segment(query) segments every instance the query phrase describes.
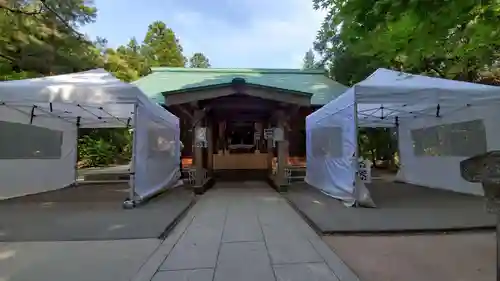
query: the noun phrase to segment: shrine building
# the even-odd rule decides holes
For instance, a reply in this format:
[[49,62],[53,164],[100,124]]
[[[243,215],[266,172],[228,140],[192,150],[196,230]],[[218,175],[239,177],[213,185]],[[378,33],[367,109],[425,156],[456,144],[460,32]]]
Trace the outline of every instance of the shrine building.
[[[316,109],[326,104],[344,92],[348,88],[327,77],[325,70],[269,69],[224,69],[172,68],[160,67],[153,68],[151,74],[134,82],[146,95],[180,118],[181,140],[184,146],[181,153],[183,165],[195,187],[201,187],[211,178],[233,177],[239,180],[252,180],[270,178],[276,187],[286,186],[289,182],[290,173],[288,167],[300,167],[305,165],[306,142],[305,127],[305,117]],[[277,128],[274,141],[270,136],[271,128]]]

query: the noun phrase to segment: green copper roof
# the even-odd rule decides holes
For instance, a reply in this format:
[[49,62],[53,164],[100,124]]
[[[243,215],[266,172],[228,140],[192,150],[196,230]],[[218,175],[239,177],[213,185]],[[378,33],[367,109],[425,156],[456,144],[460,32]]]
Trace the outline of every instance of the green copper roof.
[[324,105],[344,92],[348,88],[331,79],[326,76],[323,70],[272,69],[219,69],[209,68],[205,69],[195,68],[172,68],[160,67],[158,68],[153,68],[151,74],[134,82],[148,97],[160,103],[165,102],[162,93],[176,92],[193,88],[231,83],[234,78],[243,78],[248,84],[256,84],[269,87],[279,88],[296,92],[311,93],[311,104],[316,105]]

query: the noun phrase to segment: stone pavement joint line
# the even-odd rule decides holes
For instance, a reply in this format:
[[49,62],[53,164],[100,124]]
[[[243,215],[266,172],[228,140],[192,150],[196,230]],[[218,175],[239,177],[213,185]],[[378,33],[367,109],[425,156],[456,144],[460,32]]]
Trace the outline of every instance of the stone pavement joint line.
[[[359,281],[359,279],[302,219],[281,196],[264,183],[256,182],[244,183],[219,183],[202,197],[135,276],[134,281],[256,281],[302,281],[306,280],[325,281]],[[234,184],[242,185],[235,189]]]

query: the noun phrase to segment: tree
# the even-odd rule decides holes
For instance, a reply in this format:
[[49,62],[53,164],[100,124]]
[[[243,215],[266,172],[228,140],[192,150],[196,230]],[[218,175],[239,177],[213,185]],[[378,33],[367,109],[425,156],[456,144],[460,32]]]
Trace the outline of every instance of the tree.
[[2,43],[0,47],[0,72],[3,79],[13,79],[79,71],[93,68],[99,64],[99,53],[91,41],[76,30],[76,26],[92,22],[96,16],[96,9],[88,1],[78,0],[66,0],[62,6],[60,1],[52,0],[39,1],[31,0],[0,1],[0,36]]
[[143,56],[141,52],[142,46],[138,44],[135,38],[132,38],[126,46],[119,46],[116,50],[107,48],[104,53],[106,60],[105,69],[113,73],[118,78],[124,81],[130,82],[135,80],[150,73],[150,69],[149,64],[145,56]]
[[365,78],[365,74],[379,67],[385,67],[398,70],[469,81],[481,81],[482,72],[490,71],[499,56],[500,40],[497,29],[500,12],[498,1],[433,1],[417,0],[413,1],[397,0],[365,1],[361,0],[313,0],[315,8],[325,8],[329,12],[318,34],[315,48],[332,67],[331,73],[343,74],[346,82],[355,83]]
[[186,63],[186,58],[182,55],[183,49],[173,30],[167,27],[166,24],[160,21],[156,21],[148,26],[148,30],[143,42],[143,46],[142,53],[146,58],[148,62],[151,66],[161,66],[180,67],[184,67]]
[[142,53],[143,46],[140,45],[134,37],[132,37],[126,46],[120,46],[117,50],[124,58],[135,71],[137,71],[137,76],[140,77],[144,76],[150,73],[150,67],[149,63],[146,58]]
[[194,53],[192,57],[189,60],[189,67],[194,68],[210,68],[211,66],[208,58],[202,53]]
[[128,61],[127,62],[127,57],[118,51],[111,48],[105,50],[106,61],[104,67],[107,71],[111,72],[114,76],[121,80],[128,82],[136,80],[140,77],[138,71],[132,67]]
[[314,53],[312,49],[309,49],[305,54],[304,58],[303,59],[303,69],[316,69],[318,66],[315,61],[315,57]]

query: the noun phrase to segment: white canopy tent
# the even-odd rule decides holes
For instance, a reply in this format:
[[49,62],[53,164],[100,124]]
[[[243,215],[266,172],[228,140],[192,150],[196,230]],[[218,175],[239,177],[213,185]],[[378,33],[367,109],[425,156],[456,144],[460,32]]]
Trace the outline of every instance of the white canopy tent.
[[357,127],[397,127],[400,164],[400,169],[397,176],[398,180],[418,185],[451,190],[464,193],[481,195],[483,191],[480,184],[466,182],[460,177],[459,162],[470,156],[494,149],[500,149],[500,135],[498,121],[500,117],[500,87],[490,86],[415,75],[384,69],[378,69],[369,77],[348,90],[338,98],[310,115],[306,119],[307,143],[307,182],[333,197],[343,200],[350,204],[357,200],[354,184],[357,167]]
[[83,72],[42,78],[0,82],[0,198],[7,198],[57,189],[73,184],[76,180],[77,142],[78,128],[121,128],[134,127],[130,185],[132,198],[139,201],[156,193],[177,179],[180,161],[179,118],[152,102],[136,86],[120,81],[102,69]]

